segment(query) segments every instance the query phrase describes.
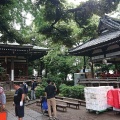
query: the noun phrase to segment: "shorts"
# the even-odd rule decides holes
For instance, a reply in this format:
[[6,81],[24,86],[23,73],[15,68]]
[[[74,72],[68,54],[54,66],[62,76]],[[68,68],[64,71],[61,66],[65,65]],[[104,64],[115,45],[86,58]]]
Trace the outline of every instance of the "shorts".
[[19,119],[20,118],[24,117],[24,104],[23,106],[17,105],[15,105],[15,111],[16,117],[17,115]]

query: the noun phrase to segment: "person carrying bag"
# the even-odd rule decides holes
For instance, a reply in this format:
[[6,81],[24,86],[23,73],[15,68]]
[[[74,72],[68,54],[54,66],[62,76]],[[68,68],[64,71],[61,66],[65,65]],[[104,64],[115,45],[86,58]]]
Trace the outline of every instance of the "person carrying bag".
[[7,112],[5,110],[6,99],[6,95],[5,95],[3,87],[0,86],[0,120],[7,120]]

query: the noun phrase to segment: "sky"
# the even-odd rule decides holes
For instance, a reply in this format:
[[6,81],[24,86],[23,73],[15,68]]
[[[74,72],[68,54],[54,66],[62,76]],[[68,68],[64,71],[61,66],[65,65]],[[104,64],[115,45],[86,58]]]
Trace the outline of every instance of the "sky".
[[[24,18],[26,18],[25,22],[26,26],[30,26],[33,20],[34,19],[30,13],[26,13],[24,11],[22,14]],[[20,30],[20,25],[15,23],[14,22],[14,26],[16,30]]]

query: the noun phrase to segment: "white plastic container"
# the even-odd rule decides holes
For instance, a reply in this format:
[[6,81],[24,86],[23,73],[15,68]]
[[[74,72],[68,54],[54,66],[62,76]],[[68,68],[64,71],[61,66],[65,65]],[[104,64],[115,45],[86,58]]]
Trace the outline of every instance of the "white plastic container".
[[86,108],[87,110],[91,110],[99,112],[104,111],[108,108],[107,101],[107,94],[108,90],[114,89],[113,88],[113,86],[100,86],[98,87],[86,87],[84,88],[84,92],[86,104]]

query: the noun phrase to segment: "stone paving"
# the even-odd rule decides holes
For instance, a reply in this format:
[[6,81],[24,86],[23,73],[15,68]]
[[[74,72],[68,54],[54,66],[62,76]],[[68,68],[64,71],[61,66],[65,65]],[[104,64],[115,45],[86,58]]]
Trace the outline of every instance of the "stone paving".
[[[71,108],[67,108],[67,112],[65,112],[57,111],[57,115],[59,119],[60,120],[120,120],[120,114],[117,115],[113,112],[115,111],[108,111],[102,112],[98,115],[93,112],[94,113],[89,113],[84,106],[80,106],[80,107],[79,111],[78,109]],[[48,116],[46,115],[41,114],[40,107],[41,106],[36,106],[35,101],[31,101],[25,105],[30,104],[27,106],[25,106],[25,118],[24,116],[23,120],[48,120]],[[7,120],[18,120],[16,116],[15,117],[14,105],[13,107],[12,102],[7,103],[9,102],[7,102],[6,107],[8,115]]]
[[[42,114],[32,110],[25,106],[25,115],[23,119],[24,120],[43,120],[43,115]],[[14,105],[13,107],[12,102],[8,102],[6,105],[7,115],[7,120],[17,120],[19,119],[15,116]]]

